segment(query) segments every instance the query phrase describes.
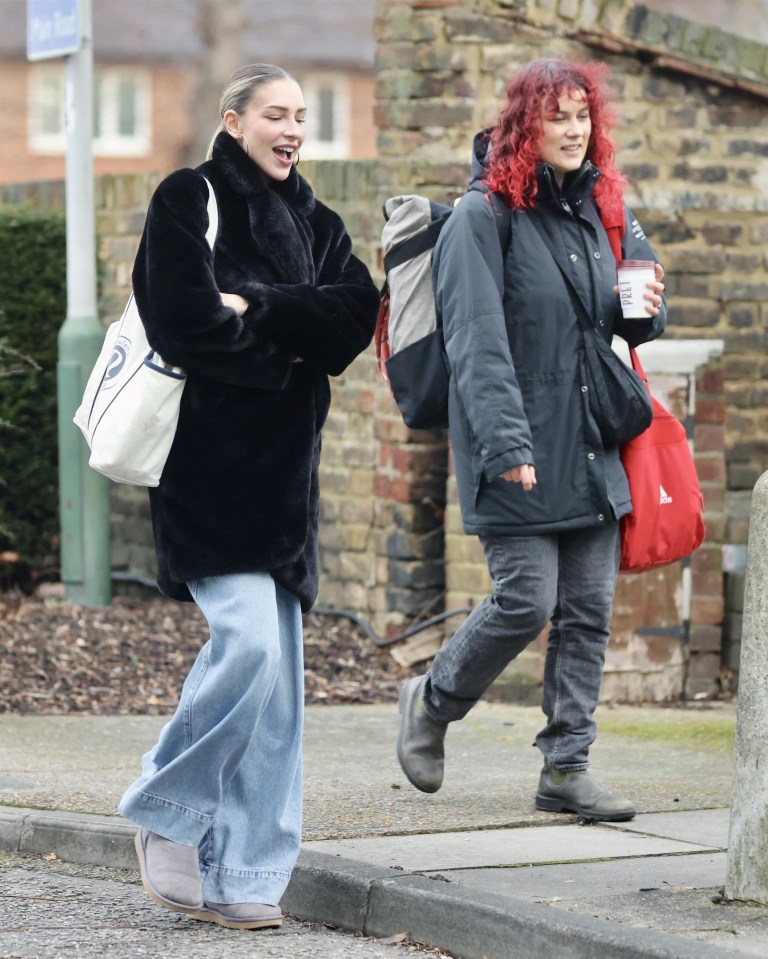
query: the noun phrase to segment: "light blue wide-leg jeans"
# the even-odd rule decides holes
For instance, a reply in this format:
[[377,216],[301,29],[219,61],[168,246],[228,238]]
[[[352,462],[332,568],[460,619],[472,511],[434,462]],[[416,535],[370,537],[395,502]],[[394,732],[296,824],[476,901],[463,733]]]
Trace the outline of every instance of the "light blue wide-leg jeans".
[[118,809],[123,816],[166,838],[199,848],[204,899],[219,903],[259,902],[277,905],[287,885],[300,849],[302,813],[303,645],[299,600],[274,582],[268,573],[207,577],[188,584],[193,597],[209,623],[211,637],[200,652],[185,681],[175,714],[162,730],[156,745],[143,757],[141,777],[125,792]]

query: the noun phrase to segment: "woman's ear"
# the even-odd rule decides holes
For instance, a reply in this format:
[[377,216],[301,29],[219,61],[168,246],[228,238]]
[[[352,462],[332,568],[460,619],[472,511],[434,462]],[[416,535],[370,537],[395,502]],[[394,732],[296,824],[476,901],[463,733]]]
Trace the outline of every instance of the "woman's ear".
[[231,109],[224,112],[222,120],[224,130],[232,136],[236,138],[240,135],[239,122],[239,115],[235,110]]

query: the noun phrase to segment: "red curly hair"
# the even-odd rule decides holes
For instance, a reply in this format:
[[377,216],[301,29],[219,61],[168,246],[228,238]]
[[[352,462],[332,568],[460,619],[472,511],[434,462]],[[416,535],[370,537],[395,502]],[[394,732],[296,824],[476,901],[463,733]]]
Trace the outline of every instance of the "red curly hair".
[[608,106],[609,94],[604,82],[609,69],[602,63],[577,63],[563,59],[538,59],[523,67],[508,83],[506,94],[507,99],[490,134],[490,146],[487,171],[484,178],[491,189],[505,195],[512,207],[533,206],[538,188],[535,170],[541,159],[540,144],[543,132],[542,108],[556,112],[559,98],[575,92],[583,93],[590,111],[591,131],[586,156],[602,174],[595,188],[595,199],[604,215],[623,218],[623,188],[626,181],[614,163],[614,144],[609,134],[617,119]]

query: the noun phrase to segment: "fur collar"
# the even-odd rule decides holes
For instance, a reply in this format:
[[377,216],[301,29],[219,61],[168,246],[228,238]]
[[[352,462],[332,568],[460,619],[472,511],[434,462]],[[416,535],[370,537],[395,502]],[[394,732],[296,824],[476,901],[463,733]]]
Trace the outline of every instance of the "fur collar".
[[247,155],[232,136],[222,131],[214,142],[212,154],[213,163],[224,175],[229,183],[236,192],[244,196],[262,194],[268,190],[276,193],[305,218],[311,214],[315,205],[315,198],[309,185],[299,173],[295,167],[291,168],[289,175],[284,181],[274,180],[265,175]]
[[[277,275],[284,283],[316,283],[316,272],[313,257],[314,234],[310,217],[315,209],[315,198],[310,186],[293,167],[285,181],[274,180],[263,173],[248,157],[233,137],[222,131],[214,142],[211,164],[236,194],[243,197],[248,209],[251,236],[263,255],[272,263]],[[200,172],[205,172],[205,163]]]

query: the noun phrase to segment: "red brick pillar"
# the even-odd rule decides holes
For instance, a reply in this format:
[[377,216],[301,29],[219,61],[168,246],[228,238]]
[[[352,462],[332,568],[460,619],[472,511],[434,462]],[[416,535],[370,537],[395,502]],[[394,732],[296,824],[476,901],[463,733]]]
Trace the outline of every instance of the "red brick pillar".
[[447,458],[447,431],[414,431],[405,426],[391,396],[383,390],[377,393],[374,420],[374,436],[378,443],[378,456],[374,476],[374,531],[375,583],[369,594],[369,604],[377,630],[388,636],[395,635],[422,614],[422,619],[443,609],[445,584],[443,519],[445,510]]
[[689,632],[689,658],[685,692],[688,699],[703,695],[710,696],[720,692],[722,636],[724,609],[722,545],[725,537],[725,498],[726,478],[725,455],[725,423],[726,413],[723,370],[719,364],[701,368],[697,377],[694,420],[692,436],[697,470],[704,499],[707,532],[705,542],[691,557],[691,608]]

